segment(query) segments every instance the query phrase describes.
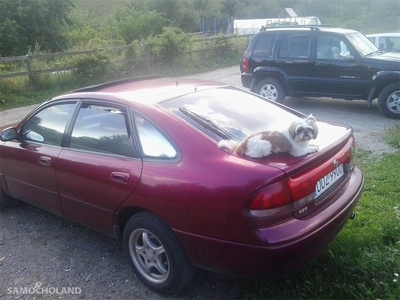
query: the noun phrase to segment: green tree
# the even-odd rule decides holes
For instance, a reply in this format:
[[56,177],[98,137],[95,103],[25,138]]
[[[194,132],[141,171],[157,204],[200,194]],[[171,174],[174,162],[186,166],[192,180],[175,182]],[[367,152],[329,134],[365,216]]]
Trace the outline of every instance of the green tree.
[[115,14],[113,19],[109,23],[106,29],[109,33],[109,38],[115,39],[122,38],[126,44],[130,44],[135,40],[140,40],[149,36],[161,34],[163,27],[168,26],[171,22],[160,13],[153,11],[145,11],[138,9],[137,5],[131,4],[124,8],[118,9]]
[[372,2],[368,9],[368,14],[365,24],[366,28],[372,33],[380,32],[385,31],[391,31],[395,30],[398,31],[400,27],[400,2],[396,0],[388,0],[380,2]]
[[[171,21],[171,25],[180,28],[186,32],[192,32],[198,30],[199,10],[194,7],[195,1],[191,0],[144,0],[141,5],[145,10],[150,11],[155,11],[161,14],[166,18]],[[208,2],[210,0],[201,0],[204,2]]]
[[65,25],[70,23],[69,14],[73,8],[72,0],[0,0],[0,56],[21,55],[26,54],[29,48],[34,47],[37,43],[43,51],[62,51],[67,45],[67,41],[64,36]]

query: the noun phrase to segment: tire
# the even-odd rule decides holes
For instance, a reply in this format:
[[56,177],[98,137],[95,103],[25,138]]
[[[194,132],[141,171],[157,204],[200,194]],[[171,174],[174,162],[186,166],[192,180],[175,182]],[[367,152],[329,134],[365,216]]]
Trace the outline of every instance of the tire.
[[128,259],[130,264],[138,278],[149,288],[159,293],[168,294],[176,293],[190,282],[193,278],[195,274],[195,267],[191,264],[184,251],[180,243],[168,225],[152,213],[146,212],[140,212],[129,219],[124,229],[123,236],[123,240],[124,252]]
[[3,190],[0,190],[0,210],[1,210],[7,207],[16,206],[21,204],[21,201],[18,200],[13,198],[5,193]]
[[393,83],[384,88],[380,93],[378,97],[378,107],[382,114],[389,118],[394,119],[400,119],[400,83]]
[[5,202],[3,198],[3,191],[0,190],[0,210],[2,210],[6,208],[7,206],[5,203]]
[[277,79],[273,78],[265,78],[258,83],[255,89],[255,92],[261,96],[268,99],[281,103],[283,103],[286,97],[286,94],[281,84]]

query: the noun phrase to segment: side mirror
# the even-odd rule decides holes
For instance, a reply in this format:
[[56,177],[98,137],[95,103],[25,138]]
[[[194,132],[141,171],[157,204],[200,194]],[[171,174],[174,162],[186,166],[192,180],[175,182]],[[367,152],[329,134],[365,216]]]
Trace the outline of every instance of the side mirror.
[[344,56],[343,55],[343,59],[348,60],[354,60],[354,55],[349,54]]
[[37,142],[43,143],[44,141],[44,137],[40,134],[32,130],[30,131],[29,131],[25,134],[24,135],[27,139],[32,141]]
[[7,129],[6,129],[1,133],[0,140],[6,142],[4,141],[9,141],[17,139],[18,135],[18,134],[15,128],[9,128]]

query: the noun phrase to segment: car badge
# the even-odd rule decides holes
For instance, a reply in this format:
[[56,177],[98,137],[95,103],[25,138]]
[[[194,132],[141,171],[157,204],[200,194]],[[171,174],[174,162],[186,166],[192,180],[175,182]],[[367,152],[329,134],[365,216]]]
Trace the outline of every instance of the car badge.
[[336,159],[334,159],[333,162],[333,164],[335,168],[339,166],[339,161]]

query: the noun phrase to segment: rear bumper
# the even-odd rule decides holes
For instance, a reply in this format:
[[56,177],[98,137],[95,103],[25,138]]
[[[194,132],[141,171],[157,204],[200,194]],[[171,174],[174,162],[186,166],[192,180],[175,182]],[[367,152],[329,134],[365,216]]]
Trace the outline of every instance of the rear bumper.
[[242,86],[248,88],[250,88],[252,80],[252,73],[241,73],[241,78]]
[[275,226],[264,228],[249,226],[249,244],[238,243],[201,236],[179,231],[176,232],[189,258],[195,266],[221,273],[253,278],[273,278],[281,276],[296,269],[308,261],[326,246],[339,232],[351,216],[356,205],[361,195],[364,179],[361,171],[356,167],[349,181],[331,204],[316,215],[301,220],[293,218]]

